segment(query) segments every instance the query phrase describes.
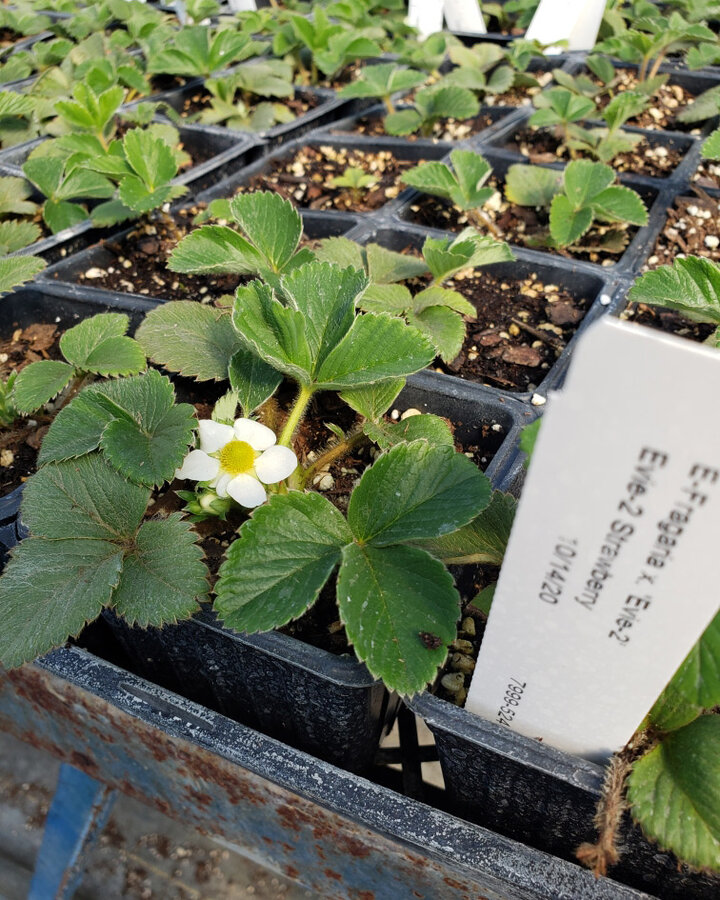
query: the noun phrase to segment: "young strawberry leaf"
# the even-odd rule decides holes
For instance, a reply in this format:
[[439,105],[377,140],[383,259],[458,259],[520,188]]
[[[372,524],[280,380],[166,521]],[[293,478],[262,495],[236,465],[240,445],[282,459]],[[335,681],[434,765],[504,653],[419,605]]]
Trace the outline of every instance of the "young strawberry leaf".
[[465,324],[460,316],[446,306],[440,305],[432,305],[417,311],[409,310],[405,315],[407,322],[429,338],[435,346],[437,353],[445,362],[450,363],[456,358],[462,347],[466,331]]
[[423,83],[426,79],[425,73],[411,69],[398,67],[395,63],[388,63],[368,66],[363,69],[357,80],[344,87],[338,92],[340,97],[353,98],[362,98],[375,97],[381,99],[385,102],[389,112],[393,112],[391,98],[393,94],[409,91]]
[[515,258],[507,243],[498,241],[488,235],[480,235],[474,228],[465,228],[456,238],[427,238],[422,248],[423,256],[436,282],[442,282],[450,278],[459,271],[505,261],[511,261]]
[[400,443],[422,440],[427,441],[429,445],[454,447],[454,440],[452,432],[446,421],[440,417],[430,414],[422,414],[394,423],[388,423],[384,421],[372,422],[367,422],[363,427],[365,434],[382,449],[386,450]]
[[134,539],[132,550],[125,555],[119,582],[112,595],[112,607],[131,625],[142,627],[159,626],[187,618],[199,609],[198,601],[204,599],[208,590],[207,571],[203,562],[203,550],[197,543],[198,535],[191,530],[191,524],[183,520],[178,512],[164,519],[146,521],[140,527]]
[[233,357],[242,347],[229,315],[221,310],[192,301],[173,301],[159,306],[148,313],[136,333],[136,339],[150,359],[171,371],[199,381],[222,380],[228,378],[228,368]]
[[352,541],[352,535],[341,513],[324,497],[317,493],[292,492],[286,495],[273,495],[265,505],[256,509],[251,518],[242,525],[239,538],[232,543],[220,570],[216,590],[215,608],[225,625],[238,631],[267,631],[300,616],[314,601],[340,559],[342,547]]
[[[401,444],[377,459],[374,465],[366,471],[352,494],[348,510],[348,522],[357,541],[379,547],[447,534],[466,524],[490,501],[490,483],[470,460],[448,447],[434,447],[419,441],[411,444]],[[389,484],[396,486],[392,492],[385,490]]]
[[79,371],[111,376],[136,374],[146,367],[145,353],[137,341],[125,336],[129,325],[129,316],[118,313],[101,313],[82,321],[65,332],[60,339],[60,348],[67,361]]
[[711,709],[720,705],[720,614],[718,614],[707,628],[696,645],[692,649],[651,710],[650,719],[653,726],[663,731],[674,730],[692,721],[706,709]]
[[716,335],[716,341],[720,347],[720,267],[708,259],[690,256],[676,259],[671,266],[666,265],[645,274],[636,280],[628,295],[629,301],[664,307],[676,310],[694,321],[711,323],[719,326]]
[[692,866],[720,871],[720,756],[717,751],[720,741],[720,715],[707,715],[664,737],[656,747],[635,763],[628,781],[628,797],[634,818],[640,823],[646,834],[664,849],[673,851],[679,858]]
[[451,86],[443,87],[434,87],[422,88],[416,94],[414,108],[402,110],[388,115],[385,120],[385,129],[389,134],[403,136],[419,130],[423,136],[430,136],[435,123],[444,118],[466,119],[477,115],[479,111],[479,102],[472,92],[464,88]]
[[[403,695],[412,695],[432,680],[447,655],[447,646],[455,637],[460,598],[449,573],[442,564],[420,549],[400,545],[381,547],[353,544],[345,546],[337,584],[338,604],[348,637],[358,657],[365,662],[371,674],[381,678],[387,686]],[[433,634],[433,646],[428,647],[422,640],[421,634]]]
[[104,384],[101,390],[107,406],[113,414],[113,419],[102,432],[101,447],[115,468],[129,479],[138,483],[159,486],[172,479],[175,469],[180,466],[191,442],[195,424],[194,409],[189,403],[176,404],[174,391],[171,381],[151,368],[146,374]]
[[501,566],[504,557],[515,513],[517,502],[511,495],[500,491],[493,491],[488,505],[470,522],[456,531],[444,536],[427,540],[419,541],[418,545],[446,564],[473,564]]
[[703,144],[702,149],[702,158],[714,160],[720,159],[720,129],[715,129]]
[[539,207],[543,208],[549,206],[553,198],[561,189],[562,175],[554,170],[532,165],[514,164],[509,167],[506,177],[505,188],[505,195],[508,200],[522,206]]
[[33,256],[24,256],[0,259],[0,295],[32,279],[35,275],[46,267],[46,263],[43,259]]
[[40,408],[51,400],[65,388],[73,376],[74,371],[73,367],[59,360],[40,360],[25,367],[18,375],[15,382],[13,394],[14,403],[18,411],[22,413],[29,413]]
[[232,357],[229,367],[229,377],[231,386],[245,416],[248,416],[274,394],[282,381],[282,375],[277,371],[255,355],[246,349],[239,349]]
[[349,406],[369,421],[374,423],[379,421],[388,410],[407,382],[405,378],[398,378],[342,392],[340,396]]

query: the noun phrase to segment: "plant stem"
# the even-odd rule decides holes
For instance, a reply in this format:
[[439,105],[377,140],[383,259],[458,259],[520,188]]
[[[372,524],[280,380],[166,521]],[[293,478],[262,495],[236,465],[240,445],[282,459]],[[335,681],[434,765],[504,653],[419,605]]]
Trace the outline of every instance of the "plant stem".
[[296,401],[286,421],[278,443],[281,446],[290,447],[292,438],[310,402],[315,391],[314,386],[309,386],[301,385]]
[[647,79],[647,74],[648,66],[650,62],[650,57],[644,57],[639,70],[639,81],[643,82]]
[[388,114],[392,114],[396,111],[390,95],[389,94],[383,98],[387,109]]
[[501,231],[487,214],[478,208],[465,211],[469,220],[478,227],[486,227],[496,239],[502,239],[503,235]]
[[665,52],[661,52],[655,61],[648,75],[648,81],[656,76],[657,76],[660,66],[665,58]]
[[313,464],[299,474],[297,480],[299,488],[303,489],[314,476],[318,472],[334,461],[345,456],[354,448],[367,439],[360,426],[342,441],[334,445],[323,452]]

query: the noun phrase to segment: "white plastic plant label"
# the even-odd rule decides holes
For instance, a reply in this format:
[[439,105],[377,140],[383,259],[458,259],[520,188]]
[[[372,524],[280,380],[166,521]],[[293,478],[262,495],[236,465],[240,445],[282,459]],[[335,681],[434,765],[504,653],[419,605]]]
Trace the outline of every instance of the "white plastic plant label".
[[480,35],[487,33],[483,17],[481,13],[478,0],[444,0],[444,15],[447,28],[454,32],[461,32]]
[[410,25],[418,29],[421,38],[442,30],[443,24],[443,11],[444,3],[440,0],[409,0],[407,22]]
[[607,0],[575,0],[571,3],[566,0],[541,0],[525,36],[527,40],[536,40],[544,45],[552,45],[556,42],[567,41],[567,47],[551,46],[548,52],[557,54],[566,50],[592,50],[596,42]]
[[257,5],[256,0],[228,0],[228,5],[233,12],[253,11],[257,9]]
[[715,414],[720,386],[720,351],[606,317],[589,329],[576,350],[564,390],[550,397],[521,499],[465,708],[509,729],[594,761],[603,761],[628,741],[719,608],[717,557],[720,532],[720,416]]

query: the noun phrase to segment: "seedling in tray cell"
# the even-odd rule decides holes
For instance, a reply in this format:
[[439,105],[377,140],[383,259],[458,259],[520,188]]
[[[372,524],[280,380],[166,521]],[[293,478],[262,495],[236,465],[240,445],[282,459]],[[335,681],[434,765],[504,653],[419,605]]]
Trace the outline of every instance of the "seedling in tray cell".
[[513,88],[537,88],[541,82],[528,70],[532,59],[542,55],[542,47],[535,42],[516,40],[507,48],[487,42],[475,44],[472,48],[461,45],[454,45],[449,48],[449,57],[455,67],[442,77],[439,84],[467,88],[477,94],[481,99],[488,95],[500,95]]
[[[553,127],[557,136],[574,159],[579,151],[602,162],[611,162],[618,155],[633,150],[641,140],[643,136],[621,131],[622,127],[627,121],[643,112],[649,104],[649,97],[637,91],[627,91],[616,94],[603,110],[598,109],[590,98],[576,94],[563,87],[556,87],[538,95],[532,100],[537,110],[531,117],[529,123],[533,128]],[[577,124],[593,118],[605,119],[606,128],[588,128]]]
[[389,114],[394,113],[395,109],[392,99],[393,93],[406,92],[421,85],[426,79],[426,74],[414,69],[399,67],[393,63],[365,66],[358,79],[342,88],[339,92],[340,97],[353,98],[376,98],[382,100]]
[[[257,93],[268,96],[279,90],[284,91],[277,96],[292,96],[293,90],[292,84],[288,81],[281,87],[269,78],[264,87],[260,81],[256,90],[248,90],[237,73],[223,78],[207,79],[204,86],[211,96],[210,105],[196,114],[189,117],[189,120],[211,125],[222,125],[235,130],[256,132],[265,131],[276,125],[291,122],[296,116],[284,103],[265,101],[252,103],[252,94]],[[261,68],[260,64],[251,68]]]
[[169,40],[164,33],[156,33],[152,35],[145,51],[147,58],[147,71],[151,73],[210,77],[234,64],[263,52],[266,45],[230,28],[214,28],[198,25],[181,28]]
[[[558,249],[567,248],[576,252],[591,249],[618,253],[627,245],[627,225],[643,226],[647,224],[648,213],[641,197],[632,189],[615,184],[615,174],[612,168],[602,163],[577,160],[568,164],[562,173],[536,166],[514,165],[509,168],[506,179],[505,193],[508,200],[519,205],[549,209],[549,229],[547,234],[535,243]],[[599,232],[592,236],[591,228]],[[580,242],[587,235],[587,241]]]
[[450,156],[452,167],[440,162],[427,162],[405,172],[401,179],[404,183],[423,192],[449,201],[457,208],[465,212],[472,223],[482,229],[488,229],[496,237],[501,237],[500,231],[489,216],[481,209],[496,192],[494,188],[484,186],[492,173],[491,166],[480,153],[468,150],[452,150]]
[[385,129],[390,135],[402,136],[419,132],[422,137],[431,137],[434,125],[441,120],[450,118],[460,120],[475,117],[479,112],[479,102],[473,93],[465,88],[452,86],[434,86],[420,89],[416,94],[413,107],[398,110],[385,118]]
[[331,178],[328,184],[335,189],[343,189],[347,190],[354,203],[359,203],[364,192],[376,184],[377,180],[374,176],[365,172],[362,168],[356,167],[347,167],[344,171],[342,175]]

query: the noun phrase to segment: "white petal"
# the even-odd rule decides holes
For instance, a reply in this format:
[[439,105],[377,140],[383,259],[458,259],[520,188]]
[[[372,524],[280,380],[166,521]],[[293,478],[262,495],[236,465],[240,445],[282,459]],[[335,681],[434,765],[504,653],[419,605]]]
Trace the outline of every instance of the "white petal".
[[256,452],[261,452],[272,446],[276,443],[276,435],[272,430],[261,423],[247,418],[238,418],[234,424],[234,433],[237,439],[248,443]]
[[185,458],[182,465],[175,473],[175,477],[183,479],[191,479],[197,481],[208,481],[215,477],[218,473],[220,468],[220,464],[218,460],[211,457],[204,451],[195,449],[189,452]]
[[227,485],[227,491],[230,497],[243,506],[249,508],[258,506],[265,502],[267,496],[265,490],[258,480],[249,474],[241,474],[234,477]]
[[199,420],[198,424],[198,428],[200,440],[200,449],[208,453],[212,453],[217,451],[234,438],[235,434],[232,426],[216,422],[212,420]]
[[274,484],[288,477],[294,471],[298,464],[298,460],[293,451],[286,447],[277,445],[269,448],[255,461],[255,471],[259,480],[266,484]]
[[213,485],[212,485],[220,498],[227,498],[228,494],[227,487],[233,477],[231,474],[225,473],[221,473]]

